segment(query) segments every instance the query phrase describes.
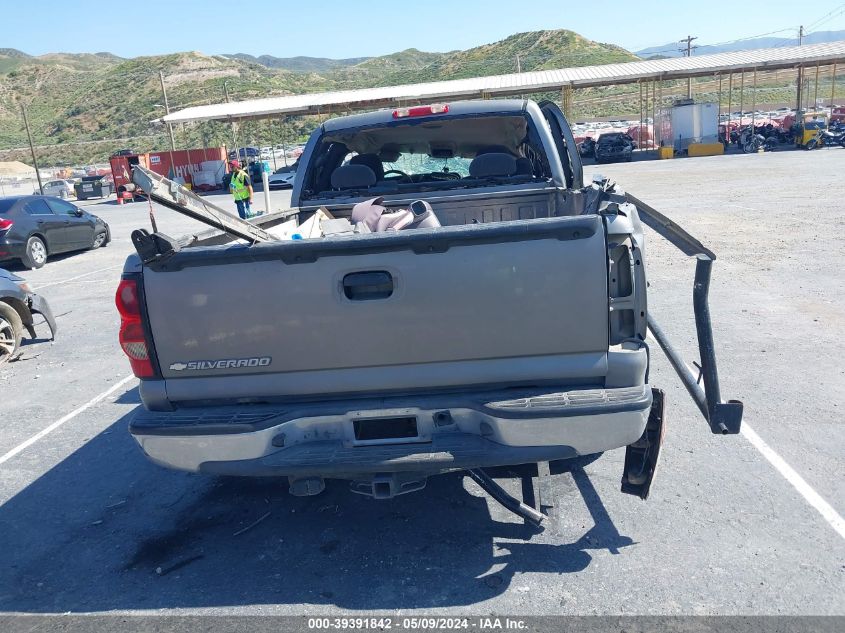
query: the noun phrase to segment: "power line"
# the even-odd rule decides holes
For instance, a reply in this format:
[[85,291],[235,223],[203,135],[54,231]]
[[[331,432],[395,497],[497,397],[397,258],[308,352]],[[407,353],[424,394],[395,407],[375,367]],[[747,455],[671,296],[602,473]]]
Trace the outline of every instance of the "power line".
[[843,3],[811,24],[807,28],[807,33],[811,32],[817,29],[817,27],[844,13],[845,13],[845,3]]

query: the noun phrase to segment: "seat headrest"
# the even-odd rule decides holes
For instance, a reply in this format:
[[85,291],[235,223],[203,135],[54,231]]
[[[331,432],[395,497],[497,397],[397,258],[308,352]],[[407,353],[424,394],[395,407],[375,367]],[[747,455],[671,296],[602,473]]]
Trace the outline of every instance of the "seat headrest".
[[509,153],[488,153],[477,156],[471,162],[469,168],[470,176],[475,178],[496,177],[507,177],[516,174],[517,170],[516,158]]
[[339,167],[332,172],[330,181],[332,189],[353,189],[370,187],[376,183],[376,177],[374,172],[371,168],[364,165],[355,165],[349,164],[344,166]]
[[368,167],[373,170],[377,180],[382,180],[384,176],[384,170],[383,163],[377,154],[359,154],[350,159],[349,164],[352,165],[363,165]]

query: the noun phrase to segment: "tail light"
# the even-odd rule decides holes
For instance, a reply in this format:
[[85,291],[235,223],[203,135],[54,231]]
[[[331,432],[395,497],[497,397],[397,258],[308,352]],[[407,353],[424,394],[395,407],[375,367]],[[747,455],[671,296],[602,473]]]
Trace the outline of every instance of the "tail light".
[[423,116],[438,114],[444,114],[449,112],[449,108],[448,104],[432,104],[434,105],[418,106],[395,109],[392,114],[393,118],[401,118]]
[[0,218],[0,233],[3,233],[9,230],[13,225],[13,221],[8,219],[4,219]]
[[121,318],[119,337],[120,344],[129,361],[134,375],[140,378],[154,377],[154,371],[150,356],[142,322],[142,316],[137,281],[132,279],[122,279],[116,293],[116,305]]

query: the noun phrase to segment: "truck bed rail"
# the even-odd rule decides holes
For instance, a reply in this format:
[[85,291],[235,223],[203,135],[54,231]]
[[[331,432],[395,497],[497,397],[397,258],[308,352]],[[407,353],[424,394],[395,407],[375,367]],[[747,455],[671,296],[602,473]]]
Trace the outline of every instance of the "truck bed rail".
[[[693,287],[693,305],[700,359],[700,376],[695,376],[651,313],[648,317],[648,327],[706,420],[714,434],[735,434],[740,432],[743,410],[743,403],[736,400],[722,401],[718,376],[708,299],[712,266],[717,256],[681,227],[654,208],[630,194],[625,193],[626,200],[637,207],[641,221],[687,255],[696,257],[696,266]],[[702,378],[704,387],[699,384]]]

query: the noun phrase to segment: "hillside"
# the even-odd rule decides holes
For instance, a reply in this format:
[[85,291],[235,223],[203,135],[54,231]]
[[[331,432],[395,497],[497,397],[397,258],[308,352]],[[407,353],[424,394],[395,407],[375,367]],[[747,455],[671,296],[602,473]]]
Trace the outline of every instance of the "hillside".
[[300,56],[288,58],[281,58],[268,55],[262,55],[258,57],[242,53],[224,55],[226,57],[260,64],[267,67],[297,72],[305,72],[322,73],[358,64],[372,58],[364,57],[341,59],[335,59]]
[[[618,47],[594,42],[568,30],[520,33],[497,42],[461,51],[435,53],[409,49],[380,57],[344,59],[252,57],[244,54],[211,56],[196,52],[124,59],[106,53],[84,54],[56,53],[34,57],[13,49],[0,49],[0,156],[5,159],[27,159],[27,151],[3,151],[27,146],[20,113],[20,103],[27,104],[34,139],[43,163],[100,161],[118,147],[132,147],[139,150],[162,149],[168,145],[164,128],[152,126],[149,121],[164,114],[158,73],[163,71],[171,109],[224,100],[224,81],[233,100],[338,89],[387,85],[516,72],[518,62],[522,71],[633,60],[636,56]],[[315,123],[311,119],[293,121],[286,130],[265,121],[241,125],[239,142],[260,138],[269,143],[303,136]],[[231,127],[220,123],[176,129],[178,145],[231,143]]]

